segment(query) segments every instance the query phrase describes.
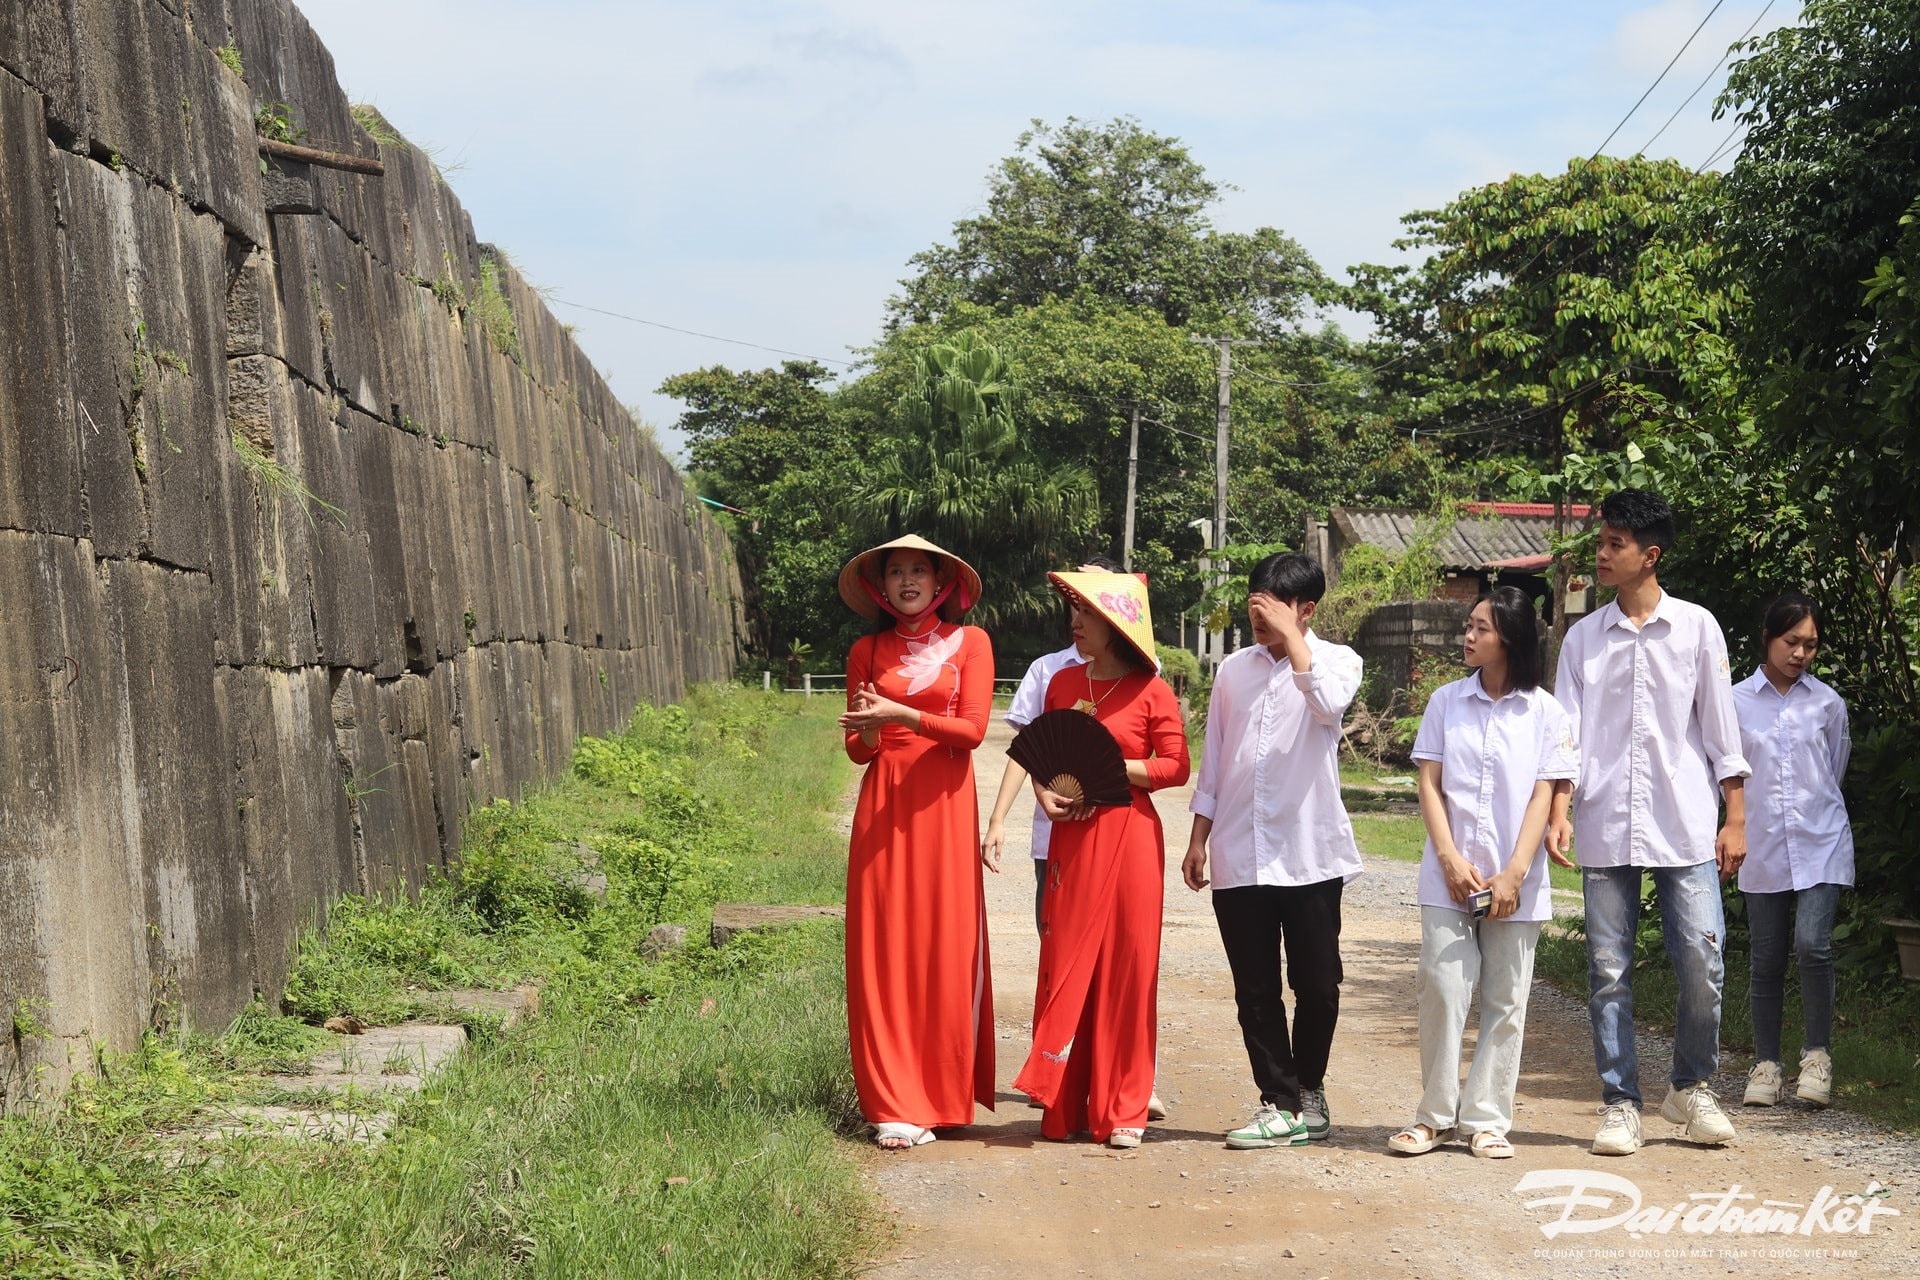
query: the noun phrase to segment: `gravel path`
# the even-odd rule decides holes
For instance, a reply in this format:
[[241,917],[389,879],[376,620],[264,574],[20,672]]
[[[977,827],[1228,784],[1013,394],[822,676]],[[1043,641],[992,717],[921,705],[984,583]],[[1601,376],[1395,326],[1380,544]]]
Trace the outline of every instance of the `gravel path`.
[[[1531,1004],[1511,1161],[1475,1160],[1458,1144],[1412,1160],[1388,1153],[1384,1139],[1408,1120],[1417,1098],[1417,1028],[1411,984],[1419,940],[1413,865],[1374,859],[1343,897],[1343,947],[1347,976],[1328,1089],[1335,1127],[1332,1141],[1300,1149],[1235,1153],[1219,1141],[1254,1101],[1208,898],[1178,884],[1177,855],[1186,846],[1188,790],[1157,796],[1170,848],[1161,984],[1160,1089],[1172,1112],[1136,1153],[1040,1139],[1037,1114],[1006,1086],[1025,1052],[1036,956],[1023,820],[1006,875],[987,877],[999,1044],[1000,1105],[970,1128],[908,1153],[869,1156],[871,1174],[898,1216],[903,1243],[874,1273],[883,1277],[1126,1274],[1187,1280],[1194,1275],[1492,1277],[1552,1275],[1567,1280],[1658,1275],[1920,1274],[1920,1143],[1839,1112],[1794,1106],[1736,1114],[1740,1143],[1719,1150],[1689,1146],[1650,1111],[1646,1147],[1633,1158],[1609,1160],[1589,1154],[1598,1098],[1585,1005],[1537,984]],[[1646,1207],[1691,1207],[1689,1196],[1741,1195],[1804,1206],[1826,1186],[1842,1197],[1876,1182],[1890,1189],[1868,1234],[1752,1235],[1630,1234],[1624,1226],[1548,1238],[1541,1229],[1562,1211],[1525,1202],[1567,1193],[1567,1178],[1628,1178]],[[1009,735],[997,724],[975,761],[983,812],[991,805]],[[1670,1042],[1641,1036],[1642,1078],[1653,1100],[1663,1096]],[[1630,1207],[1624,1191],[1606,1207],[1573,1211],[1589,1221]],[[1540,1191],[1517,1190],[1528,1173],[1555,1179]],[[1730,1072],[1715,1085],[1736,1098],[1743,1081]]]

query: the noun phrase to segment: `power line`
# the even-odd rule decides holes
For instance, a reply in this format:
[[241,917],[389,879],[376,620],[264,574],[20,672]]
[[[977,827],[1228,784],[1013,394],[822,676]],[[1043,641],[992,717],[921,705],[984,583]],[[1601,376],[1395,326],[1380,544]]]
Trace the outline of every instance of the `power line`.
[[724,336],[692,330],[652,320],[574,302],[553,296],[550,301],[557,304],[679,334],[827,364],[850,368],[858,367],[855,362],[817,356]]
[[1717,0],[1659,75],[1589,158],[1587,163],[1591,164],[1628,122],[1684,54],[1726,0]]
[[1689,95],[1680,104],[1655,133],[1640,149],[1637,155],[1644,154],[1666,131],[1722,68],[1735,47],[1746,39],[1778,0],[1768,0],[1765,5],[1736,40],[1713,66]]

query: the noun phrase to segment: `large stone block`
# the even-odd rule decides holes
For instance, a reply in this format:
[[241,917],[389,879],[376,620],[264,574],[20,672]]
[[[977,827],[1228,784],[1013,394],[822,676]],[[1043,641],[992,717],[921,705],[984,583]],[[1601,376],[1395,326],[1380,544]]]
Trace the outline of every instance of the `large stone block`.
[[171,195],[133,177],[70,155],[61,155],[59,192],[64,229],[58,260],[68,306],[69,369],[90,536],[109,554],[139,552],[175,565],[203,569],[208,563],[208,509],[216,450],[225,447],[225,232],[218,219],[193,213]]
[[413,516],[400,510],[394,455],[397,433],[388,425],[348,411],[340,439],[354,479],[355,490],[351,510],[354,528],[364,540],[372,604],[373,673],[382,677],[397,676],[407,668],[409,611],[406,547],[402,524]]
[[144,874],[150,962],[157,1001],[202,1026],[216,1026],[233,1017],[250,997],[253,951],[241,860],[233,836],[232,780],[214,693],[212,592],[208,577],[143,562],[113,561],[103,566],[125,655],[127,714],[131,725],[130,773]]
[[326,905],[345,893],[358,890],[347,790],[337,760],[327,672],[313,667],[294,671],[244,668],[221,670],[216,677],[216,705],[231,764],[236,829],[252,935],[255,941],[253,985],[272,999],[283,987],[299,931],[315,922]]
[[[88,1058],[95,1038],[122,1050],[135,1044],[151,1002],[140,857],[142,833],[134,815],[136,746],[119,628],[87,543],[64,538],[0,530],[0,598],[8,602],[7,644],[0,646],[0,740],[7,746],[4,802],[0,804],[0,1008],[9,1012],[28,999],[52,1038],[29,1046],[27,1067],[47,1066],[55,1086]],[[12,1081],[13,1097],[30,1079]]]
[[40,95],[9,74],[0,71],[0,525],[77,536],[83,533],[82,497],[71,401],[57,374],[69,364],[65,297],[61,272],[48,268],[60,259],[52,152],[47,140]]

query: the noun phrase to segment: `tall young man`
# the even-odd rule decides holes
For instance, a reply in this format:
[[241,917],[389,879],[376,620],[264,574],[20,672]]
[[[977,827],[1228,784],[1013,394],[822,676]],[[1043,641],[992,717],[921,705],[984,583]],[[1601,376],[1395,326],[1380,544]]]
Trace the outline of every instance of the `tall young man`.
[[1658,582],[1658,564],[1676,539],[1673,512],[1658,495],[1628,488],[1603,501],[1595,577],[1618,596],[1568,630],[1559,658],[1555,694],[1573,720],[1580,753],[1579,784],[1569,826],[1567,792],[1557,792],[1548,845],[1561,861],[1571,837],[1583,868],[1592,1032],[1606,1115],[1591,1149],[1598,1154],[1627,1155],[1641,1146],[1641,1098],[1633,1017],[1632,969],[1644,874],[1651,873],[1660,903],[1663,939],[1680,985],[1670,1088],[1659,1112],[1697,1144],[1732,1142],[1736,1132],[1708,1083],[1718,1063],[1725,925],[1718,881],[1735,874],[1746,854],[1743,781],[1750,771],[1743,754],[1723,632],[1708,610],[1665,594]]
[[[1309,622],[1326,587],[1322,569],[1303,554],[1281,554],[1259,561],[1250,574],[1248,612],[1255,644],[1229,656],[1216,672],[1207,723],[1203,764],[1192,803],[1193,829],[1181,870],[1195,892],[1208,885],[1234,983],[1239,1019],[1260,1101],[1246,1124],[1226,1134],[1227,1146],[1240,1149],[1295,1146],[1329,1136],[1330,1113],[1324,1089],[1343,976],[1339,946],[1341,893],[1345,882],[1361,873],[1361,860],[1339,790],[1337,755],[1344,713],[1361,686],[1362,662],[1357,652],[1316,636]],[[1293,1023],[1288,1027],[1281,956],[1296,1000]]]

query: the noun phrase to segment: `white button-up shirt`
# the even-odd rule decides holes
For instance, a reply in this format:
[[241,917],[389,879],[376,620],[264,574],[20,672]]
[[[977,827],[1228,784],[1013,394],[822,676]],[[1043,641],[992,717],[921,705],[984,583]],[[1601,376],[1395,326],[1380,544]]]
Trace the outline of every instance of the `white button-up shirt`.
[[[1047,688],[1054,675],[1070,666],[1084,664],[1087,660],[1074,645],[1037,659],[1030,665],[1017,688],[1010,706],[1004,717],[1005,721],[1016,728],[1023,728],[1043,713]],[[1044,860],[1048,856],[1051,828],[1050,821],[1036,801],[1033,817],[1031,850],[1034,860]]]
[[1741,890],[1760,893],[1800,891],[1822,883],[1854,884],[1854,841],[1841,789],[1851,750],[1847,708],[1835,690],[1810,674],[1803,674],[1784,696],[1776,690],[1761,669],[1733,688],[1745,755],[1754,770],[1745,790],[1748,855],[1738,876]]
[[1313,659],[1309,672],[1296,673],[1291,664],[1258,644],[1232,653],[1218,668],[1212,690],[1201,771],[1190,807],[1194,813],[1212,820],[1210,877],[1215,890],[1258,885],[1296,886],[1357,877],[1363,868],[1351,825],[1340,796],[1338,750],[1344,713],[1361,686],[1362,660],[1355,650],[1323,640],[1309,629],[1305,636]]
[[1563,641],[1554,693],[1571,718],[1582,761],[1572,813],[1578,862],[1585,866],[1678,867],[1713,860],[1719,815],[1719,781],[1750,774],[1741,746],[1724,634],[1706,609],[1663,593],[1646,622],[1637,629],[1614,601],[1574,624]]
[[[1478,671],[1431,694],[1412,751],[1412,758],[1441,764],[1440,786],[1453,843],[1462,857],[1488,882],[1512,857],[1534,788],[1540,780],[1576,780],[1580,762],[1569,715],[1545,689],[1510,690],[1496,701],[1487,695]],[[1519,892],[1515,920],[1546,920],[1552,916],[1546,856],[1537,848]],[[1418,905],[1466,910],[1449,892],[1433,840],[1427,840],[1418,880]]]

